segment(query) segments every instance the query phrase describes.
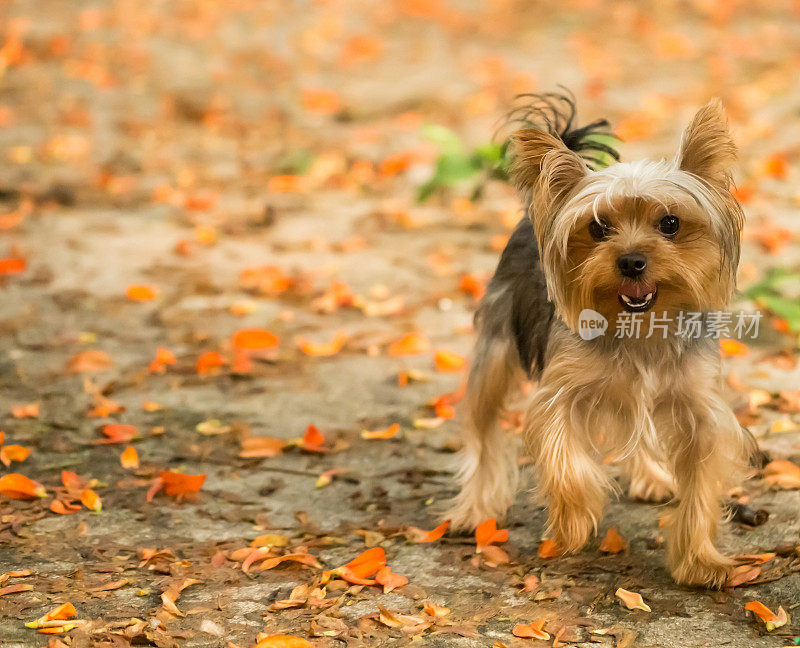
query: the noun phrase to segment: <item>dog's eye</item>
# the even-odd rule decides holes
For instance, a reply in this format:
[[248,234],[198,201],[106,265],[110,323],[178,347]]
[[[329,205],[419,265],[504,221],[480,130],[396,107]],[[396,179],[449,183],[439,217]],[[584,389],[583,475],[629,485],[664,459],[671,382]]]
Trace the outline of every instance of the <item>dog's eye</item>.
[[680,221],[678,217],[671,215],[665,215],[660,221],[658,225],[658,229],[663,236],[669,237],[673,236],[678,232],[680,225]]
[[609,229],[607,224],[603,222],[599,222],[595,220],[592,220],[589,225],[589,232],[592,238],[596,241],[601,241],[607,238]]

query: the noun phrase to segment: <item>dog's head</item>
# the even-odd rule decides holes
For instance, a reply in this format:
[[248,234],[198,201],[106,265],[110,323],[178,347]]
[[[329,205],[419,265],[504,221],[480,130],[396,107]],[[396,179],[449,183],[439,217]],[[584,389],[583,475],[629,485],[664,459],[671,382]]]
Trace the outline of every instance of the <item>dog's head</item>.
[[598,171],[591,170],[580,156],[567,148],[561,139],[541,130],[525,129],[515,134],[512,174],[519,189],[529,199],[549,295],[562,319],[574,330],[582,309],[593,309],[613,322],[622,311],[645,312],[657,305],[658,312],[701,312],[725,308],[734,289],[744,214],[730,191],[730,176],[736,153],[721,103],[715,99],[698,112],[684,134],[677,155],[670,160],[618,163]]

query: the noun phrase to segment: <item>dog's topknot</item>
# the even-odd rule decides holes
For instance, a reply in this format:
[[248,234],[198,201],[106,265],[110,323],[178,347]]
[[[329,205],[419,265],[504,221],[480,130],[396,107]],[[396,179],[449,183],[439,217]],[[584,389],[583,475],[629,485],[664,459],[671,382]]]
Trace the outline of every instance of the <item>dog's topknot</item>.
[[563,93],[520,94],[515,99],[519,105],[510,111],[506,117],[504,128],[512,128],[518,133],[522,131],[537,131],[553,136],[562,142],[564,146],[582,157],[589,168],[596,170],[607,166],[611,163],[620,161],[620,156],[613,143],[620,139],[612,132],[609,122],[605,119],[599,119],[589,124],[579,127],[575,125],[577,113],[575,96],[566,89]]

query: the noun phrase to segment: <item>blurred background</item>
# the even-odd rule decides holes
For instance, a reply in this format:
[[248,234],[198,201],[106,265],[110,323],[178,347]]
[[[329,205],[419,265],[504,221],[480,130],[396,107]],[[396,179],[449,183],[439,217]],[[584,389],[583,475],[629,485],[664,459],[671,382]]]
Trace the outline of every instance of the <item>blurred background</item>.
[[[103,575],[102,542],[134,557],[140,547],[168,546],[199,569],[217,552],[233,550],[274,526],[306,543],[323,529],[436,526],[428,507],[453,492],[449,475],[436,477],[460,443],[456,403],[472,341],[471,315],[521,210],[505,180],[501,139],[493,137],[516,94],[568,89],[576,95],[580,122],[606,117],[621,140],[622,159],[671,156],[691,115],[712,96],[724,100],[741,154],[735,190],[748,215],[737,308],[764,310],[759,341],[725,347],[725,374],[736,411],[775,459],[800,458],[797,343],[800,332],[800,4],[795,0],[667,0],[649,3],[618,0],[4,0],[0,5],[0,410],[7,441],[34,450],[16,469],[53,488],[63,466],[104,483],[102,517],[58,516],[47,504],[0,501],[10,564],[34,564],[40,573]],[[657,535],[653,511],[621,502],[610,514],[635,547],[628,577],[659,586],[647,599],[669,612],[641,630],[646,645],[693,646],[696,636],[729,636],[733,648],[778,645],[755,635],[739,603],[690,619],[683,605],[707,611],[711,599],[672,588],[656,541],[634,540]],[[497,638],[509,635],[498,615],[522,604],[515,581],[478,572],[472,550],[454,542],[431,554],[390,540],[396,569],[452,607],[456,620],[482,613]],[[290,571],[262,572],[255,582],[221,568],[198,577],[226,583],[189,589],[181,600],[202,607],[222,588],[234,593],[225,611],[208,614],[229,639],[249,646],[257,631],[299,628],[279,615],[260,620],[276,587],[296,586]],[[159,583],[133,559],[126,576],[153,596],[122,588],[101,600],[71,587],[81,614],[95,619],[142,615],[159,606]],[[725,548],[750,553],[797,539],[797,494],[760,492],[759,504],[773,507],[775,525],[725,535]],[[145,502],[145,492],[163,468],[208,474],[198,506]],[[544,515],[525,499],[511,523],[515,560],[534,560]],[[140,465],[131,476],[120,465],[120,438],[94,445],[103,424],[136,425]],[[0,600],[3,617],[36,617],[44,602],[32,592]],[[311,423],[321,429],[329,452],[295,452],[297,440]],[[354,557],[355,546],[311,545],[329,567]],[[758,592],[788,606],[797,574]],[[581,582],[585,592],[603,582],[611,588],[605,611],[619,615],[608,570]],[[39,646],[17,620],[0,623],[0,636]],[[317,476],[331,470],[356,476],[315,489]],[[196,616],[168,622],[165,628],[199,631]],[[396,422],[401,432],[363,438],[360,430],[387,430]],[[472,569],[477,586],[464,593],[462,569]],[[254,452],[249,438],[280,439]],[[12,529],[32,523],[34,534],[17,538]],[[394,592],[384,605],[413,605]],[[520,412],[509,413],[507,426],[518,427]],[[561,563],[571,579],[582,567]],[[64,547],[44,544],[55,533]],[[500,593],[489,603],[480,590]]]
[[[607,117],[623,141],[624,158],[672,155],[681,129],[696,108],[714,95],[724,99],[742,153],[737,192],[749,215],[748,239],[756,242],[742,271],[747,281],[794,249],[798,192],[793,189],[798,143],[796,72],[800,58],[800,7],[790,0],[759,3],[701,0],[648,3],[590,0],[549,2],[412,0],[275,2],[268,1],[62,2],[16,0],[0,5],[2,44],[0,55],[0,193],[5,209],[22,219],[34,206],[37,213],[65,207],[137,209],[153,228],[157,219],[199,228],[200,239],[270,225],[273,219],[325,208],[320,202],[350,203],[396,224],[431,218],[455,227],[467,221],[508,228],[514,221],[515,200],[503,183],[489,182],[495,150],[487,146],[516,94],[567,88],[576,94],[582,120]],[[6,246],[23,245],[9,226]],[[433,168],[445,153],[439,174]],[[484,200],[467,203],[477,192]]]

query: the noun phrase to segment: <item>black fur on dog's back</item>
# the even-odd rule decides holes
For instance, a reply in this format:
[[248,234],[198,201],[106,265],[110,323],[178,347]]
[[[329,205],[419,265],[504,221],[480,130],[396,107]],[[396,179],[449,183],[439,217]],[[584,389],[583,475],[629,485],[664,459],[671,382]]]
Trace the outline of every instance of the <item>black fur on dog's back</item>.
[[[548,299],[544,275],[541,268],[536,237],[528,212],[530,204],[524,206],[528,214],[518,224],[504,250],[476,317],[481,334],[493,337],[510,336],[517,350],[522,368],[531,376],[537,376],[544,368],[548,337],[554,311],[553,305]],[[581,155],[591,168],[607,165],[609,160],[620,161],[619,153],[609,144],[593,138],[597,136],[613,137],[608,122],[602,119],[582,127],[575,127],[576,111],[574,97],[552,93],[520,96],[528,103],[508,113],[507,123],[521,128],[542,130],[561,139],[568,148]]]
[[523,218],[516,227],[506,246],[477,314],[482,334],[493,336],[512,336],[522,368],[530,375],[538,375],[544,367],[545,356],[548,334],[554,310],[553,305],[548,299],[544,275],[540,267],[538,247],[532,223],[528,218]]

